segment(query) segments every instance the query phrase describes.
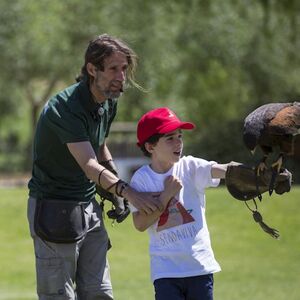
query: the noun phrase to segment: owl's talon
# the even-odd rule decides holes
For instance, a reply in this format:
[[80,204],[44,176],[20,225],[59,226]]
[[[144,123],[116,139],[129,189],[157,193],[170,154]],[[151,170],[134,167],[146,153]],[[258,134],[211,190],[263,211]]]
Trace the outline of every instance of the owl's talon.
[[267,169],[267,166],[265,162],[263,161],[259,163],[256,169],[256,175],[259,176],[260,176],[260,173],[261,175],[264,171],[265,170]]
[[272,164],[272,168],[277,171],[277,174],[279,174],[283,163],[283,157],[281,154],[278,159]]

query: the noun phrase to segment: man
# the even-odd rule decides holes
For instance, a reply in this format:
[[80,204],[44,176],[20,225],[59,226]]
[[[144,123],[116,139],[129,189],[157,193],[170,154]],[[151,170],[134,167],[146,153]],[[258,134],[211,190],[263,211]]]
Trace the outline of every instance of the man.
[[45,106],[38,122],[34,142],[33,164],[32,177],[29,183],[28,217],[31,235],[33,239],[36,259],[37,291],[39,299],[113,299],[109,270],[106,254],[109,247],[109,240],[103,223],[101,207],[95,199],[95,183],[103,189],[126,199],[143,213],[148,214],[162,207],[151,193],[139,193],[117,177],[112,162],[112,157],[105,141],[117,110],[117,99],[122,93],[127,82],[134,84],[134,75],[136,64],[136,54],[122,41],[104,33],[90,42],[85,54],[85,62],[77,83],[67,88],[51,98]]

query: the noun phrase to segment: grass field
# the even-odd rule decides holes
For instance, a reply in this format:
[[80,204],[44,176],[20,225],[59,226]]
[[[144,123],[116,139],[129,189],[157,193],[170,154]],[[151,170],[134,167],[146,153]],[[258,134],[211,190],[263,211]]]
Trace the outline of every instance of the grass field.
[[[276,240],[265,234],[253,220],[250,212],[242,202],[234,200],[223,187],[207,190],[207,217],[215,255],[222,268],[222,272],[215,274],[215,300],[300,300],[300,187],[294,186],[291,192],[281,196],[264,194],[263,202],[259,204],[259,209],[263,216],[266,223],[278,229],[281,235],[280,240]],[[35,276],[33,250],[32,242],[29,235],[26,217],[27,189],[15,188],[17,189],[0,189],[0,300],[32,300],[37,299],[35,292]],[[116,300],[148,300],[153,299],[152,283],[149,278],[148,238],[146,233],[140,233],[134,230],[130,218],[123,223],[111,227],[111,222],[106,219],[106,226],[112,241],[113,247],[109,252],[112,280]]]

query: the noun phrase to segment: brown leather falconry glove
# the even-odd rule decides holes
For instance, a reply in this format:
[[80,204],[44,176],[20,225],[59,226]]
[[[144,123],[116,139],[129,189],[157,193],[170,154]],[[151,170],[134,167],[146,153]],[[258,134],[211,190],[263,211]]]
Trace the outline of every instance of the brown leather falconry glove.
[[[261,174],[257,175],[256,169],[242,164],[235,163],[228,166],[225,177],[225,183],[229,192],[234,198],[245,202],[246,205],[252,212],[254,220],[258,223],[265,232],[277,239],[279,238],[279,232],[275,229],[270,227],[265,223],[264,223],[261,215],[258,211],[255,199],[257,197],[262,201],[262,194],[270,190],[270,185],[273,185],[276,193],[280,195],[291,190],[292,174],[286,169],[282,169],[279,174],[275,174],[273,169],[266,169]],[[251,209],[247,203],[247,201],[252,199],[256,209]]]
[[[273,169],[267,169],[257,177],[256,173],[256,169],[250,167],[243,164],[236,164],[229,165],[226,172],[225,181],[228,190],[231,195],[238,200],[245,201],[258,197],[265,192],[269,190],[269,188],[273,174]],[[292,174],[286,169],[282,169],[279,174],[275,178],[274,189],[277,194],[282,194],[290,191],[291,187],[292,178]]]

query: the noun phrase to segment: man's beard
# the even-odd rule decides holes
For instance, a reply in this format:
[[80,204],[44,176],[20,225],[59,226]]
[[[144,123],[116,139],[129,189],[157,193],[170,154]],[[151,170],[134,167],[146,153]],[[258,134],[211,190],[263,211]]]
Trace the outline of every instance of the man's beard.
[[113,91],[110,88],[110,87],[112,84],[107,88],[106,89],[102,89],[98,84],[97,86],[100,92],[108,99],[115,99],[120,97],[124,91],[125,85],[124,83],[121,83],[121,85],[120,89]]
[[107,99],[114,99],[118,98],[122,95],[123,91],[123,89],[118,90],[120,91],[113,91],[115,92],[108,90],[106,90],[102,92]]

